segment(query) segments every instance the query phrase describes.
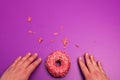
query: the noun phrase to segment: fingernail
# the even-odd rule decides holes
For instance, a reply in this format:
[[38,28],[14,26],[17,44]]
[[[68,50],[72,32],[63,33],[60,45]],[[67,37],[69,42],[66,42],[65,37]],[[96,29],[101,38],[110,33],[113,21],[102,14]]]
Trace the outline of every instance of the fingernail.
[[40,60],[42,60],[42,58],[37,58]]
[[43,60],[40,58],[37,59],[41,62]]
[[86,51],[85,55],[88,56],[88,53]]
[[35,53],[33,54],[37,56],[38,54],[39,53]]
[[101,65],[101,62],[99,60],[98,63],[99,64]]
[[80,58],[79,56],[79,60],[82,60],[81,56]]
[[92,54],[90,57],[93,58]]
[[18,59],[21,59],[22,57],[23,56],[19,56]]
[[31,53],[29,52],[26,54],[31,55]]

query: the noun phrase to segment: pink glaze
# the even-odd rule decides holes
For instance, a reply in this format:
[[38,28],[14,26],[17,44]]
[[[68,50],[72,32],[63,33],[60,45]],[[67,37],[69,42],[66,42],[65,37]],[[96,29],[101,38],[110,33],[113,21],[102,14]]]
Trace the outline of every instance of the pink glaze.
[[[50,74],[55,77],[64,77],[67,73],[69,71],[70,65],[70,60],[68,56],[69,55],[67,55],[63,52],[58,50],[54,52],[50,55],[48,57],[46,61],[46,67]],[[58,66],[56,63],[56,61],[59,61],[60,63]]]

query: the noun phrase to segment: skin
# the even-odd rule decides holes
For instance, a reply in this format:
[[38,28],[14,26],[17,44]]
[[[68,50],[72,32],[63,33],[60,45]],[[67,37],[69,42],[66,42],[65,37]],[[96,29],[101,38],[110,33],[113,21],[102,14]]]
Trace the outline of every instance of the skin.
[[30,54],[32,53],[28,53],[26,56],[22,57],[21,56],[16,59],[13,63],[14,64],[10,65],[10,67],[5,71],[0,79],[1,80],[29,80],[29,77],[30,75],[41,62],[41,58],[39,58],[37,59],[38,54],[36,53],[32,55]]
[[[31,74],[37,67],[41,62],[41,58],[37,58],[38,54],[36,53],[32,55],[30,54],[32,53],[29,53],[23,57],[21,57],[21,56],[16,59],[13,63],[3,74],[0,79],[1,80],[29,80],[29,78]],[[97,63],[93,56],[90,56],[87,52],[85,55],[86,66],[81,57],[80,57],[78,61],[79,63],[80,69],[81,69],[83,74],[85,78],[85,80],[109,80],[109,79],[106,74],[105,71],[104,71],[102,66],[100,62],[98,61]]]
[[103,69],[102,65],[101,64],[99,60],[97,63],[93,56],[91,56],[87,53],[85,54],[85,58],[86,66],[81,57],[79,59],[79,65],[81,69],[84,76],[85,80],[109,80],[109,79],[104,70]]

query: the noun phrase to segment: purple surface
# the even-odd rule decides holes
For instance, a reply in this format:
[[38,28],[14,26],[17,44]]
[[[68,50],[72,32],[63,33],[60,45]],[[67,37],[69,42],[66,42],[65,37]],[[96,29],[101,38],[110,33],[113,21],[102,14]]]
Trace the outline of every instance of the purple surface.
[[[112,80],[116,80],[120,79],[119,73],[120,63],[119,64],[120,58],[120,1],[118,0],[93,0],[89,1],[83,0],[18,0],[0,0],[0,76],[6,68],[13,62],[16,57],[20,55],[24,55],[28,52],[38,52],[40,57],[43,59],[41,64],[33,73],[30,79],[31,80],[55,80],[58,78],[52,78],[46,70],[44,65],[45,63],[46,57],[52,52],[59,49],[64,51],[70,56],[71,60],[71,66],[70,70],[66,76],[66,77],[58,79],[61,80],[82,80],[82,77],[80,73],[79,68],[77,64],[77,59],[79,56],[83,56],[84,52],[88,52],[95,56],[96,60],[100,60],[102,63],[106,72],[110,78]],[[68,38],[68,44],[66,49],[63,49],[63,45],[61,41],[64,37]],[[40,45],[37,40],[39,36],[43,38],[43,41]],[[27,22],[27,17],[29,16],[33,17],[31,23]],[[37,33],[32,35],[27,33],[28,30],[32,30]],[[54,37],[53,33],[58,31],[59,35]],[[79,44],[80,46],[81,47],[77,48],[76,49],[75,44]],[[50,40],[55,40],[55,42],[51,44]],[[61,26],[65,26],[63,30],[60,29]]]

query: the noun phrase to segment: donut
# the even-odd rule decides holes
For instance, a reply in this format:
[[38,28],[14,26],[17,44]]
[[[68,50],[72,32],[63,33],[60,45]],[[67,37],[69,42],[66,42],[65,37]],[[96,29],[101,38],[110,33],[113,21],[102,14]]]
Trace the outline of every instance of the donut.
[[65,52],[58,50],[56,51],[55,51],[48,56],[46,60],[45,65],[49,73],[54,77],[63,77],[68,73],[70,66],[71,65],[69,56],[68,55],[67,56]]

